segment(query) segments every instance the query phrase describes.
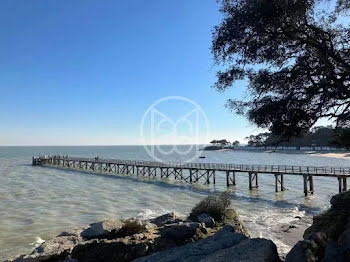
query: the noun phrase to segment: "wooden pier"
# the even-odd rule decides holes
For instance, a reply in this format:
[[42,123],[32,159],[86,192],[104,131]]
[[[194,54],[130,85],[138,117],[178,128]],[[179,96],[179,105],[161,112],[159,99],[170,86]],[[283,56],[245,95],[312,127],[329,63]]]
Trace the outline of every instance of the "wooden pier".
[[285,191],[284,180],[284,175],[294,175],[303,177],[304,192],[305,196],[314,193],[314,188],[313,177],[317,176],[322,177],[333,177],[337,179],[339,184],[339,192],[347,191],[347,178],[350,177],[350,167],[320,167],[298,166],[264,165],[242,165],[214,163],[172,163],[145,161],[136,161],[111,159],[89,158],[62,156],[53,155],[55,156],[45,156],[33,157],[32,164],[36,166],[48,166],[90,171],[97,172],[105,172],[119,174],[131,174],[151,177],[170,178],[187,182],[194,183],[203,180],[205,184],[216,183],[215,176],[217,172],[222,172],[226,174],[226,186],[229,187],[236,184],[236,173],[248,173],[249,190],[259,187],[258,180],[258,175],[263,174],[275,175],[275,191]]

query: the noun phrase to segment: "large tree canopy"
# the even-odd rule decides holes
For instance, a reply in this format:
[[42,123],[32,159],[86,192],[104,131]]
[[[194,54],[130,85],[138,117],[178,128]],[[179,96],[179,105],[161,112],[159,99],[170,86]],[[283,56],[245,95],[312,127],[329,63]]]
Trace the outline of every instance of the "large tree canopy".
[[238,113],[246,116],[252,122],[260,127],[269,129],[272,133],[280,135],[286,138],[299,135],[310,128],[321,118],[327,118],[335,123],[337,127],[350,126],[350,36],[349,21],[347,17],[350,5],[349,0],[341,0],[337,2],[322,0],[220,0],[222,21],[214,30],[213,35],[212,52],[216,61],[222,69],[217,74],[216,88],[221,91],[233,86],[236,80],[247,80],[249,95],[247,100],[229,100],[228,105]]

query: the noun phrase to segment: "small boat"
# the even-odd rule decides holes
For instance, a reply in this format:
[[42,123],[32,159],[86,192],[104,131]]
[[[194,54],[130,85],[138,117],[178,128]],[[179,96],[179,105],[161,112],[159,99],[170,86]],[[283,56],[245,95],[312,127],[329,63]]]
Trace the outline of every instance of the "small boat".
[[199,158],[205,158],[205,156],[199,156]]

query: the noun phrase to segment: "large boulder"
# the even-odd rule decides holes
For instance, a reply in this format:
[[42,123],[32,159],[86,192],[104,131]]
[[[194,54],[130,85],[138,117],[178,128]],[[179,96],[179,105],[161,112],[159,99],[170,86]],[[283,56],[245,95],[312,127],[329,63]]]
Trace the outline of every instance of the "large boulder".
[[182,246],[159,252],[149,256],[140,258],[135,260],[137,262],[170,262],[181,261],[185,262],[206,261],[272,261],[270,262],[279,261],[277,250],[275,245],[271,241],[264,239],[256,239],[250,240],[245,235],[233,232],[235,231],[234,226],[226,225],[222,229],[212,236],[193,243],[190,243]]
[[242,221],[238,213],[235,209],[227,209],[224,220],[221,223],[221,225],[231,225],[234,229],[236,233],[240,233],[245,235],[249,238],[249,234],[247,230],[244,226]]
[[8,261],[21,262],[28,262],[45,261],[49,260],[54,261],[66,258],[77,244],[80,243],[81,239],[75,236],[59,236],[54,238],[43,243],[38,247],[29,255],[23,255]]
[[341,208],[341,209],[345,207],[350,208],[350,191],[346,191],[333,196],[330,202],[332,206],[332,208]]
[[314,232],[313,233],[309,235],[306,239],[297,243],[287,255],[285,261],[288,262],[297,262],[302,261],[309,262],[320,261],[324,256],[324,254],[327,242],[327,237],[325,234],[318,232],[319,233]]
[[115,236],[121,230],[125,223],[120,220],[107,220],[100,222],[91,224],[88,228],[81,232],[81,236],[85,239],[96,239],[111,238]]
[[163,238],[177,242],[182,242],[191,238],[196,234],[198,228],[200,231],[203,227],[200,223],[196,222],[186,222],[182,223],[167,225],[159,231],[162,237]]
[[90,262],[120,261],[131,261],[138,257],[146,255],[152,243],[148,240],[144,241],[138,241],[127,239],[120,239],[112,240],[102,239],[100,240],[91,240],[80,244],[75,247],[72,252],[71,257],[79,261]]
[[292,262],[296,261],[307,262],[322,261],[326,262],[331,261],[350,261],[350,190],[339,194],[332,197],[331,202],[331,208],[322,214],[313,217],[313,223],[304,233],[304,240],[298,242],[289,253],[286,258],[286,262]]
[[202,262],[256,262],[280,262],[280,260],[277,251],[276,245],[270,240],[265,239],[261,238],[257,238],[253,239],[247,239],[232,247],[220,250],[200,260]]
[[325,255],[323,259],[323,262],[343,262],[344,260],[344,251],[342,247],[342,246],[335,242],[330,240],[331,241],[328,241],[325,252]]
[[151,219],[150,222],[158,226],[159,227],[166,225],[171,224],[182,222],[184,222],[184,220],[179,216],[176,213],[172,212],[171,212],[155,218]]
[[198,216],[198,222],[203,223],[204,223],[206,227],[214,227],[215,225],[215,221],[210,215],[206,213],[203,213]]

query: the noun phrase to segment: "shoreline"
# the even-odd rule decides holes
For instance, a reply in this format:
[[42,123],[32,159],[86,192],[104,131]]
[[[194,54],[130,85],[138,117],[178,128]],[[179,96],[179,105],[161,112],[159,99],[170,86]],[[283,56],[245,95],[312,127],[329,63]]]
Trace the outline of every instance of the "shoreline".
[[[186,217],[181,217],[172,212],[150,219],[141,220],[136,218],[107,220],[91,224],[86,227],[79,227],[65,231],[53,238],[42,243],[29,254],[17,256],[5,261],[12,262],[57,261],[93,262],[118,261],[158,262],[175,261],[210,261],[225,262],[229,256],[232,261],[272,261],[276,262],[309,261],[347,261],[350,257],[350,248],[347,241],[350,236],[350,212],[347,207],[350,203],[350,190],[333,196],[331,200],[331,207],[321,214],[314,217],[312,225],[303,230],[303,218],[295,216],[295,221],[286,224],[280,228],[280,238],[274,241],[260,237],[251,237],[236,210],[230,207],[224,195],[211,195],[197,204]],[[280,239],[288,239],[291,249],[285,254],[279,253],[276,245]],[[218,205],[223,207],[217,209]]]
[[345,151],[323,150],[303,150],[281,149],[274,150],[268,149],[254,149],[234,148],[207,149],[204,148],[200,150],[203,151],[221,152],[236,151],[253,152],[262,153],[266,153],[273,154],[271,153],[292,154],[305,154],[314,156],[323,157],[342,159],[350,160],[350,151]]

